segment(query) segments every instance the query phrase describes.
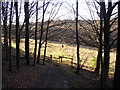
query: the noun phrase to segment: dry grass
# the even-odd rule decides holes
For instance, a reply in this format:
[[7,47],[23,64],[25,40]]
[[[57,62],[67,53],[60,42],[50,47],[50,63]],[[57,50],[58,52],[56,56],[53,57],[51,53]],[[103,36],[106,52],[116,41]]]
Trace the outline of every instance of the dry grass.
[[[53,55],[53,57],[65,56],[66,57],[73,58],[74,62],[73,60],[73,63],[77,63],[76,54],[76,45],[71,45],[60,43],[53,42],[49,41],[47,47],[47,51],[46,55],[49,57],[51,55]],[[89,70],[93,70],[92,71],[94,70],[95,62],[93,59],[96,59],[97,55],[97,48],[93,48],[88,46],[80,46],[80,58],[81,62],[79,63],[83,64],[84,62],[84,66],[90,67],[94,68],[92,69],[89,68]],[[114,73],[115,64],[115,60],[116,54],[115,52],[111,52],[110,55],[110,71],[109,73],[110,75]],[[32,39],[30,39],[30,53],[33,54],[34,50],[34,40]],[[25,44],[24,46],[25,42],[25,39],[21,39],[20,48],[20,50],[24,52],[25,50]],[[67,64],[71,64],[70,61],[71,63],[70,59],[63,59],[63,63]],[[43,55],[44,51],[44,45],[43,43],[41,50],[41,55]],[[14,41],[12,41],[12,47],[15,48],[16,48],[16,46]],[[63,48],[62,46],[63,44]],[[38,41],[39,43],[39,40]]]

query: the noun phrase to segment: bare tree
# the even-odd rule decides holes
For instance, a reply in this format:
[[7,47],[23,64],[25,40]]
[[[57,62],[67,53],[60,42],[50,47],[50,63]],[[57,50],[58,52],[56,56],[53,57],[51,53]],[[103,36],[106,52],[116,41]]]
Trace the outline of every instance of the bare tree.
[[115,18],[111,24],[111,19],[110,21],[112,14],[113,10],[116,6],[118,4],[116,1],[112,6],[112,1],[109,1],[108,4],[108,8],[107,6],[108,10],[107,8],[106,10],[105,1],[102,2],[101,3],[97,2],[99,3],[102,10],[102,12],[101,12],[103,16],[104,26],[102,29],[103,29],[104,37],[104,59],[102,62],[102,56],[101,59],[101,67],[102,65],[101,70],[101,87],[104,88],[105,88],[106,81],[108,76],[109,67],[110,53],[110,46],[111,48],[110,39],[110,34],[114,31],[118,29],[116,29],[112,31],[111,30],[110,28],[112,27],[113,23],[115,23],[116,19],[115,21]]
[[79,70],[80,66],[79,61],[80,61],[79,48],[79,37],[78,33],[79,35],[78,30],[78,0],[76,0],[76,37],[77,49],[77,68],[76,73],[79,74]]
[[[103,28],[104,34],[104,64],[103,68],[104,72],[103,75],[105,81],[106,81],[108,74],[109,67],[110,53],[110,28],[109,30],[110,24],[110,15],[109,17],[105,10],[105,8],[104,6],[104,11],[105,11],[104,14],[104,30]],[[109,4],[108,7],[109,5],[108,9],[109,11],[112,5],[112,3],[111,2],[107,3]]]
[[34,64],[33,64],[34,66],[36,61],[36,57],[37,45],[37,31],[38,19],[38,0],[37,0],[36,9],[36,21],[35,34],[35,41],[34,54]]
[[[52,21],[56,16],[57,15],[62,4],[62,2],[61,2],[57,10],[56,11],[56,7],[55,8],[53,4],[53,7],[51,9],[48,21],[47,20],[47,25],[45,37],[45,45],[44,52],[43,65],[45,64],[46,53],[47,47],[47,43],[49,38],[48,35],[50,33],[48,33],[50,26],[50,24]],[[57,4],[58,4],[57,2],[56,6]]]
[[113,89],[117,89],[120,90],[120,71],[119,73],[120,67],[120,2],[119,0],[118,7],[118,18],[119,16],[118,21],[118,32],[117,45],[117,50],[116,61],[115,70],[113,84]]
[[30,64],[29,57],[29,0],[27,3],[26,1],[24,5],[25,13],[25,24],[26,22],[25,27],[26,27],[25,32],[25,52],[26,64]]
[[8,13],[8,6],[9,2],[2,2],[2,12],[3,20],[4,34],[4,46],[5,54],[5,58],[8,59],[8,51],[7,53],[8,47],[8,28],[7,23],[8,17],[7,19]]
[[[1,37],[2,33],[1,20],[1,9],[2,11],[1,6],[1,0],[0,2],[0,67],[1,69],[2,67],[2,44]],[[1,86],[2,84],[2,74],[1,75],[0,78],[1,76],[0,81]],[[2,73],[2,68],[0,71],[0,73]],[[1,89],[2,89],[2,85],[0,88]]]
[[19,22],[18,9],[18,1],[16,1],[15,4],[16,16],[16,63],[18,70],[20,68],[19,61],[20,54],[19,49],[20,40],[19,33]]
[[104,33],[104,60],[103,71],[103,73],[104,71],[103,76],[105,82],[108,76],[109,68],[110,52],[110,27],[111,27],[110,23],[110,19],[112,15],[113,10],[118,3],[119,2],[117,2],[112,5],[112,1],[109,1],[108,4],[108,9],[106,12],[105,6],[103,7],[104,9],[103,8],[104,14],[104,25],[103,29]]
[[[100,69],[100,61],[101,63],[102,68],[103,67],[102,54],[102,45],[103,47],[102,43],[103,39],[102,41],[103,29],[103,11],[104,13],[103,8],[105,4],[105,2],[100,2],[100,32],[98,38],[99,36],[98,41],[99,39],[98,52],[96,64],[95,72],[98,73],[99,73]],[[101,70],[102,70],[102,69],[101,68]],[[101,73],[101,75],[102,75],[102,74]]]
[[44,8],[45,0],[43,2],[43,13],[42,17],[41,30],[40,38],[39,41],[40,39],[39,44],[38,52],[37,63],[41,62],[40,61],[40,56],[41,48],[41,44],[43,32],[43,28],[44,18],[45,12]]
[[[85,31],[84,33],[86,33],[86,39],[83,37],[79,37],[81,38],[85,41],[84,42],[89,44],[88,40],[89,41],[93,44],[91,45],[98,48],[98,51],[96,65],[95,72],[98,73],[100,72],[100,61],[102,53],[101,55],[99,54],[103,52],[99,50],[101,49],[99,48],[102,48],[104,44],[103,41],[104,43],[104,39],[99,39],[101,38],[101,34],[103,31],[103,29],[101,33],[101,24],[100,26],[101,21],[97,20],[95,20],[96,15],[94,15],[95,12],[98,16],[98,18],[102,18],[100,16],[101,12],[99,12],[98,8],[100,8],[96,5],[100,4],[99,5],[101,8],[100,2],[96,2],[96,1],[92,3],[92,6],[91,4],[86,2],[89,10],[90,11],[90,15],[92,20],[87,19],[89,20],[87,20],[81,16],[80,16],[84,21],[85,22],[88,24],[88,28],[87,29],[87,24],[85,27],[83,23],[80,24],[80,26],[82,26]],[[111,37],[113,37],[114,32],[118,29],[116,27],[114,30],[113,26],[116,21],[117,21],[117,16],[116,18],[117,14],[115,13],[110,15],[114,17],[113,19],[111,18],[110,22],[110,26],[109,30],[110,28],[110,33]],[[115,38],[111,38],[110,38],[110,48],[112,48],[112,44],[116,45],[114,44],[116,40]],[[113,8],[114,8],[116,4],[117,3],[113,4]],[[93,8],[97,11],[96,12],[91,9],[92,8]],[[102,7],[102,14],[103,12],[103,5]],[[102,19],[102,21],[103,23],[104,19]],[[100,46],[101,41],[102,43]],[[105,10],[104,12],[106,12]],[[103,18],[103,14],[102,17]],[[91,26],[91,30],[90,28]]]
[[44,66],[45,62],[46,52],[47,46],[48,34],[49,26],[50,20],[48,20],[46,33],[45,40],[46,40],[45,43],[44,55],[43,64]]
[[12,11],[13,5],[13,1],[11,1],[10,13],[9,24],[9,71],[13,71],[12,70],[11,57],[11,31],[12,19]]
[[102,39],[103,27],[103,20],[104,12],[105,2],[100,2],[100,34],[99,38],[100,44],[98,54],[99,56],[100,54],[99,59],[97,59],[96,71],[99,71],[100,69],[100,60],[101,62],[101,80],[100,87],[103,88],[103,81],[104,83],[103,74],[103,66],[102,53],[102,45],[103,47],[102,43]]
[[76,11],[76,18],[75,16],[76,24],[76,37],[77,51],[77,66],[76,73],[79,74],[80,64],[80,60],[79,47],[80,46],[79,41],[80,37],[79,39],[80,35],[79,37],[78,26],[78,0],[76,0],[76,10],[72,7],[74,6],[69,5],[67,1],[66,3],[72,8],[74,14],[74,16]]
[[41,55],[40,57],[41,53],[40,54],[41,50],[41,45],[43,33],[43,29],[44,21],[45,12],[47,8],[49,3],[48,3],[46,7],[45,6],[45,0],[43,2],[43,12],[41,25],[41,29],[40,33],[41,31],[40,36],[40,37],[39,41],[40,39],[39,43],[38,52],[37,63],[39,63],[41,58],[40,59]]

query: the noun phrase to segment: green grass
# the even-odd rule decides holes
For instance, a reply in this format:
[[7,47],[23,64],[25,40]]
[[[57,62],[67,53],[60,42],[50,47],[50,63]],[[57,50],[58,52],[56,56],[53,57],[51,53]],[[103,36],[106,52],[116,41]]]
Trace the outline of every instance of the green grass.
[[[97,57],[94,57],[92,60],[93,64],[92,67],[95,68],[96,66]],[[102,60],[104,60],[104,57],[102,55]]]
[[96,67],[96,63],[97,59],[95,56],[93,60],[92,58],[93,65],[92,66],[94,69]]

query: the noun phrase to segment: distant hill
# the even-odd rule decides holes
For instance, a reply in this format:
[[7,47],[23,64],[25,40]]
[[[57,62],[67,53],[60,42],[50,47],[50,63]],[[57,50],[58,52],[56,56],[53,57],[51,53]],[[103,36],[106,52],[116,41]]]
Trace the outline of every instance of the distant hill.
[[[76,44],[76,37],[75,24],[75,20],[59,20],[55,21],[51,21],[49,30],[48,34],[49,32],[48,37],[49,39],[47,40],[51,41],[55,41],[59,42],[72,44]],[[96,31],[94,30],[93,29],[90,24],[88,24],[88,22],[83,20],[79,20],[79,34],[80,44],[83,45],[97,47],[98,45],[98,35],[96,35]],[[30,23],[30,38],[34,39],[35,23]],[[116,39],[117,34],[116,34],[117,32],[116,31],[112,34],[111,35],[111,42],[114,41],[115,37]],[[40,35],[41,22],[38,22],[38,40]],[[45,33],[47,22],[44,22],[44,27],[43,38],[42,38],[44,41],[45,37]],[[20,33],[21,33],[21,38],[24,38],[25,36],[25,26]],[[94,24],[98,25],[99,28],[99,20],[90,21],[89,19],[89,23],[94,23]],[[14,38],[15,32],[15,27],[13,24],[12,29],[13,29],[12,32],[14,34],[12,34]],[[114,42],[112,46],[114,49],[116,46],[116,42]],[[115,25],[111,28],[113,29],[117,27],[116,23],[117,24],[116,22]],[[21,24],[20,27],[22,26]]]

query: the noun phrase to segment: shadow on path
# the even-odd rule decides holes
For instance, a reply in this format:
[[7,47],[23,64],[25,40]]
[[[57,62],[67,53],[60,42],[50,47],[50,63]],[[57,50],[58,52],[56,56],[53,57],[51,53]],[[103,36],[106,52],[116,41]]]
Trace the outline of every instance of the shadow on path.
[[33,83],[31,87],[32,88],[70,88],[69,84],[68,83],[67,79],[64,74],[63,70],[57,65],[55,65],[51,63],[46,63],[48,67],[49,68],[45,68],[47,69],[43,72],[39,74],[41,75],[37,75],[40,76],[36,78],[32,83]]

